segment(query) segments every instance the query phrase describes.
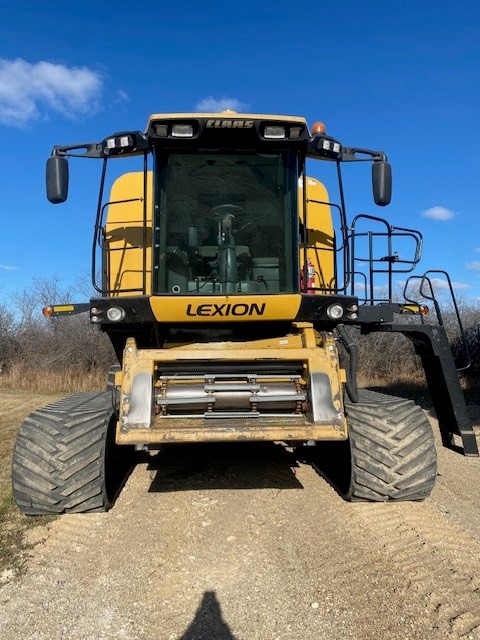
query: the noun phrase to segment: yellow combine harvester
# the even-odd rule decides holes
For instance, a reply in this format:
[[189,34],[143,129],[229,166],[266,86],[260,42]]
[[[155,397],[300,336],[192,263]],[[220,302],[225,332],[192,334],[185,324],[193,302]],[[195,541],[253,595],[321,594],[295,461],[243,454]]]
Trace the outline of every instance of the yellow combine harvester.
[[[460,435],[465,454],[478,455],[453,359],[443,328],[423,323],[424,306],[412,298],[401,304],[392,302],[392,276],[411,271],[420,258],[421,236],[417,231],[394,228],[381,218],[362,215],[347,224],[341,171],[342,163],[371,160],[375,204],[388,205],[391,195],[391,168],[382,152],[343,146],[316,122],[310,132],[304,118],[229,112],[157,114],[150,116],[145,133],[131,131],[114,134],[100,142],[55,148],[47,164],[47,193],[51,203],[65,202],[68,188],[68,155],[102,159],[103,167],[95,228],[92,273],[98,295],[87,305],[47,308],[47,316],[88,310],[91,322],[109,335],[120,364],[106,393],[78,394],[32,413],[23,424],[16,443],[13,466],[14,497],[21,511],[30,514],[104,510],[112,504],[130,451],[154,449],[169,443],[228,441],[281,441],[293,446],[311,445],[318,465],[325,459],[336,466],[339,491],[349,500],[420,500],[430,493],[436,477],[436,458],[432,430],[422,411],[412,401],[357,389],[357,354],[353,329],[400,332],[411,339],[422,359],[445,446],[455,446],[454,435]],[[333,168],[338,197],[335,204],[323,183],[307,174],[307,164]],[[107,195],[107,167],[119,168],[121,159],[139,162],[139,170],[118,175]],[[412,245],[413,257],[394,250],[393,241]],[[384,277],[385,293],[377,299],[377,277]],[[416,316],[417,322],[398,322],[404,312]],[[339,343],[348,356],[345,368],[340,364]],[[432,281],[424,275],[419,286],[423,290]],[[365,223],[372,223],[376,231],[364,230]]]

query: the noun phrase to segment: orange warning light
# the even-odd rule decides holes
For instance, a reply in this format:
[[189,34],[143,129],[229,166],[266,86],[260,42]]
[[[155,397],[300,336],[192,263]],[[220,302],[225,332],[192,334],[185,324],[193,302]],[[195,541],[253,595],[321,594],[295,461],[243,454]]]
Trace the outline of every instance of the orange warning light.
[[315,122],[312,127],[312,134],[321,133],[326,133],[326,127],[324,123],[322,122]]

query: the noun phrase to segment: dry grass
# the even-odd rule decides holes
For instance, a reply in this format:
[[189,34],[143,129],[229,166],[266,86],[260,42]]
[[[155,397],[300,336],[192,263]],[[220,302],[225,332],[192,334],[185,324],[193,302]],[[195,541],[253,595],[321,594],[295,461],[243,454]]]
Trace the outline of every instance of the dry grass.
[[17,363],[11,366],[8,371],[0,376],[0,389],[21,390],[26,390],[36,393],[73,393],[85,391],[102,391],[106,388],[107,373],[102,369],[95,369],[91,371],[85,371],[79,368],[57,369],[32,369]]
[[[431,406],[431,398],[427,383],[424,374],[422,370],[414,370],[409,373],[403,372],[393,373],[388,377],[374,376],[370,377],[362,374],[358,375],[358,386],[361,388],[368,388],[380,391],[387,394],[396,395],[414,400],[423,407]],[[470,377],[460,376],[460,382],[467,403],[476,404],[480,402],[480,381],[478,376]]]
[[0,393],[0,571],[8,567],[21,568],[21,552],[25,548],[22,539],[22,535],[25,530],[36,524],[41,524],[45,522],[46,518],[27,518],[19,513],[13,501],[11,485],[11,466],[12,454],[15,438],[20,425],[27,415],[36,408],[52,402],[60,398],[61,394],[32,393],[20,390],[8,390],[2,389]]

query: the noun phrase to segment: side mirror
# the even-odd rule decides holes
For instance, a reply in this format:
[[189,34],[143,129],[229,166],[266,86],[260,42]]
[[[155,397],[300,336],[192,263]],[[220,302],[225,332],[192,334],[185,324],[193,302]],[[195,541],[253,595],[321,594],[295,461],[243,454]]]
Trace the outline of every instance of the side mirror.
[[54,155],[47,160],[46,169],[46,185],[47,197],[50,202],[54,204],[66,202],[68,195],[69,171],[67,158],[60,156]]
[[391,166],[386,160],[378,160],[373,163],[372,168],[372,183],[374,200],[377,205],[381,206],[385,206],[391,203],[392,183],[392,175]]

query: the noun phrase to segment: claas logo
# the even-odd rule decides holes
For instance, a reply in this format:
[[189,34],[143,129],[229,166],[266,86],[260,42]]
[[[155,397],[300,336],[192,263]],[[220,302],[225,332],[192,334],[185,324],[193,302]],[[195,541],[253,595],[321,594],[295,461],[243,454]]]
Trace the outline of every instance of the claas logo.
[[211,119],[207,121],[206,126],[208,128],[231,128],[242,129],[253,128],[253,120],[223,120]]

